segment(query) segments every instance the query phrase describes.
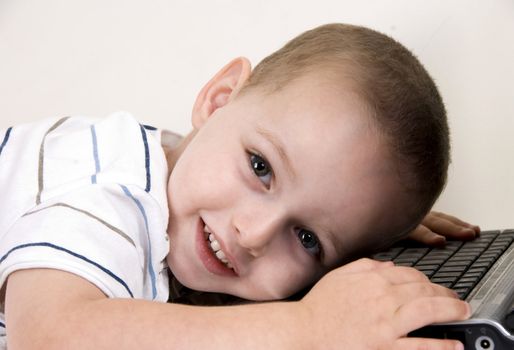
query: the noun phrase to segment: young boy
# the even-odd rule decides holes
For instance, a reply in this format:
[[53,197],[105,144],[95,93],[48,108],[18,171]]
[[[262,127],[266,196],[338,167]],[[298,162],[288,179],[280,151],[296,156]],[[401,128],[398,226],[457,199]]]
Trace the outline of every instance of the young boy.
[[[102,121],[81,117],[63,118],[5,129],[0,149],[0,280],[6,316],[2,324],[9,348],[84,349],[116,348],[225,349],[238,348],[448,349],[462,346],[456,341],[407,338],[406,333],[430,323],[464,319],[470,315],[469,306],[445,288],[432,284],[416,270],[363,259],[339,268],[343,264],[406,237],[421,222],[444,186],[449,158],[448,132],[443,104],[429,75],[407,50],[389,38],[365,28],[334,24],[306,32],[260,63],[252,73],[246,58],[233,59],[201,90],[192,112],[193,131],[183,139],[136,122],[128,113],[117,113]],[[190,306],[168,302],[168,271],[172,280],[192,290],[227,294],[254,301],[282,300],[319,280],[307,295],[298,301],[212,307]],[[441,214],[430,214],[412,234],[419,239],[436,243],[439,238],[430,229],[457,237],[475,236],[476,228]]]

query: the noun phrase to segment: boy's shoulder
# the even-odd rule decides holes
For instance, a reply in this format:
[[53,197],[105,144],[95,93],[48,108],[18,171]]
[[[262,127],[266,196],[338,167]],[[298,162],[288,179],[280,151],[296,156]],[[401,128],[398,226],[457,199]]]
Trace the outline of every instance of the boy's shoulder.
[[[121,184],[139,187],[153,196],[160,203],[167,203],[166,192],[161,185],[167,182],[167,163],[160,141],[161,130],[141,124],[130,113],[118,112],[103,118],[76,116],[47,119],[32,123],[12,127],[9,138],[4,145],[0,159],[0,189],[11,201],[1,201],[0,209],[3,207],[0,223],[0,232],[4,232],[12,221],[38,204],[91,184]],[[167,212],[165,207],[162,212]]]

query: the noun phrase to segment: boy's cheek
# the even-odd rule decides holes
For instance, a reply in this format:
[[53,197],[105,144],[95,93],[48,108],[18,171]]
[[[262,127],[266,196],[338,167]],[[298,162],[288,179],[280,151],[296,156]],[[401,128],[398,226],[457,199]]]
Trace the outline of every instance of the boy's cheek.
[[[294,240],[289,241],[285,239],[282,243],[273,247],[268,251],[270,255],[257,259],[252,262],[254,265],[252,269],[253,274],[252,281],[256,290],[261,290],[262,295],[268,300],[276,300],[286,298],[311,285],[321,278],[325,273],[321,267],[304,252],[296,246]],[[276,266],[280,266],[279,270]]]
[[[195,204],[207,207],[216,207],[230,204],[241,191],[241,187],[243,184],[243,168],[235,165],[235,160],[225,156],[212,157],[203,157],[195,162],[185,162],[178,164],[171,176],[168,186],[168,193],[172,201],[176,201],[179,206],[183,204],[188,205]],[[179,203],[183,201],[187,203]]]

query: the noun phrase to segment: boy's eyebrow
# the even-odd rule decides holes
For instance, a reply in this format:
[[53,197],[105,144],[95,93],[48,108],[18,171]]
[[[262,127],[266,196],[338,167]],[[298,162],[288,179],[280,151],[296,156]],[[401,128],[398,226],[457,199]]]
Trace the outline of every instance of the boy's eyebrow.
[[289,158],[286,152],[283,144],[279,138],[269,130],[263,128],[262,126],[257,127],[257,132],[269,142],[273,147],[280,157],[284,163],[287,171],[293,178],[297,176],[293,168]]

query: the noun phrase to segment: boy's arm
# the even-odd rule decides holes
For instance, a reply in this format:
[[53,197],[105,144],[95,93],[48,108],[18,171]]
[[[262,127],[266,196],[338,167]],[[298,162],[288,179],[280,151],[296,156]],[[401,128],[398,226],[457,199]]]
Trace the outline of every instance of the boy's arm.
[[[6,319],[9,349],[155,349],[159,348],[180,349],[210,349],[293,348],[292,344],[286,344],[294,337],[287,333],[299,328],[296,324],[304,318],[294,314],[302,310],[283,303],[243,307],[199,307],[131,299],[109,299],[95,286],[82,278],[70,273],[49,269],[18,270],[9,277],[6,296]],[[269,336],[271,325],[280,325],[273,330],[273,337]]]
[[22,270],[12,273],[8,280],[6,300],[6,321],[9,349],[49,349],[113,349],[169,348],[174,349],[356,349],[414,349],[423,345],[431,349],[455,349],[456,342],[449,340],[427,340],[403,337],[410,331],[430,323],[464,319],[469,316],[469,307],[452,296],[450,291],[429,283],[424,276],[413,269],[363,259],[328,273],[303,300],[296,302],[279,302],[220,307],[199,307],[126,299],[108,299],[93,285],[78,276],[56,270]]

